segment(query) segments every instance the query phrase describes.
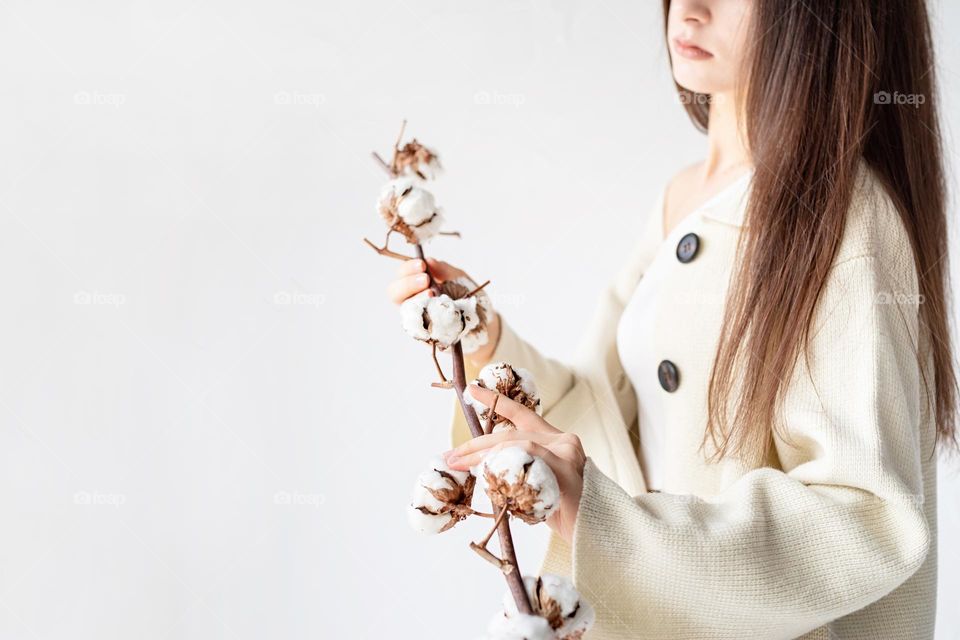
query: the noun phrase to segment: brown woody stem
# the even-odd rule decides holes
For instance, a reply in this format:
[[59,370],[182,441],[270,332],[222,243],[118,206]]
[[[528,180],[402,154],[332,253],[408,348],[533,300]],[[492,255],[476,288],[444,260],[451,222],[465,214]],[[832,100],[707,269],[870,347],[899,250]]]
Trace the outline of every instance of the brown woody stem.
[[[512,568],[509,572],[505,571],[505,577],[519,612],[530,615],[533,613],[524,585],[512,539],[508,518],[504,518],[497,527],[503,561]],[[465,368],[464,358],[461,343],[457,342],[452,348],[453,370],[453,384],[463,413],[473,438],[484,434],[477,414],[473,407],[467,403],[464,397],[464,391],[466,387]],[[505,570],[505,565],[500,567]]]
[[423,261],[426,273],[428,277],[430,289],[439,295],[442,291],[436,282],[430,269],[428,264],[421,244],[417,243],[415,246],[416,253],[418,258]]

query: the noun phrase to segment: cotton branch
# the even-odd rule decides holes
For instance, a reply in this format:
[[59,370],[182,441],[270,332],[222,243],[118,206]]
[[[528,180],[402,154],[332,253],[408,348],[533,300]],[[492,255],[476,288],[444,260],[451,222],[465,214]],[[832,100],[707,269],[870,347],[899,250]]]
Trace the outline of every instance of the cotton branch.
[[[503,571],[517,609],[522,614],[532,614],[533,610],[523,580],[513,542],[506,505],[500,511],[490,532],[482,543],[482,553],[476,545],[475,550],[488,559],[495,558],[485,547],[495,529],[498,534],[502,558],[497,558],[495,563]],[[404,119],[389,164],[375,152],[371,155],[381,168],[393,179],[400,177],[401,165],[424,179],[423,169],[429,168],[433,173],[440,168],[435,155],[414,140],[406,145],[401,144],[406,122]],[[467,424],[473,437],[485,435],[477,413],[465,397],[466,381],[464,355],[462,343],[458,339],[451,347],[453,374],[452,384]],[[429,288],[438,296],[442,291],[429,267],[421,242],[417,241],[417,225],[411,225],[391,214],[387,241],[394,230],[403,233],[414,246],[417,258],[423,260],[429,280]],[[383,247],[379,247],[365,238],[365,242],[381,255],[399,259],[409,258],[388,249],[386,240]],[[433,343],[433,357],[444,387],[447,381],[436,358],[436,344]],[[488,285],[488,281],[470,291],[468,295],[475,295]],[[457,232],[434,231],[439,234],[460,236]],[[423,225],[432,222],[427,219]]]

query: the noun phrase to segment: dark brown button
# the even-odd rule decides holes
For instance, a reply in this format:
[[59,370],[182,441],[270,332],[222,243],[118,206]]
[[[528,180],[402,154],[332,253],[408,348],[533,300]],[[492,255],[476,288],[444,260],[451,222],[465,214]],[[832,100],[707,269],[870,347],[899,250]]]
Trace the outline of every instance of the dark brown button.
[[679,373],[677,367],[670,360],[664,360],[659,363],[657,372],[659,381],[662,388],[668,392],[675,392],[679,385]]
[[693,260],[697,253],[699,248],[699,237],[694,233],[688,233],[681,238],[677,246],[676,253],[678,260],[682,263],[688,263]]

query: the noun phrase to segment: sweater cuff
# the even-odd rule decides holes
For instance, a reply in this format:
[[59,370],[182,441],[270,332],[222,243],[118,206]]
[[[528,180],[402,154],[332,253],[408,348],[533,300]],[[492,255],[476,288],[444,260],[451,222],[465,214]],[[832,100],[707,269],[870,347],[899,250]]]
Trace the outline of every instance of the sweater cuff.
[[615,529],[614,522],[617,509],[615,505],[616,501],[626,495],[623,489],[601,471],[596,465],[591,457],[587,457],[583,472],[583,485],[571,545],[571,559],[574,578],[579,574],[587,575],[584,570],[589,563],[596,570],[596,562],[603,562],[603,555],[609,551],[609,538],[611,531]]

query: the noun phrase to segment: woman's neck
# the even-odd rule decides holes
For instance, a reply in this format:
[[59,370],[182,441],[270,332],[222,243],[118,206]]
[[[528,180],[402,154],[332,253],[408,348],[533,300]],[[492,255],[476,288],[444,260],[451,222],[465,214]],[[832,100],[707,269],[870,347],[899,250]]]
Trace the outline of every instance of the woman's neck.
[[703,178],[708,179],[732,173],[751,165],[751,157],[745,142],[746,138],[742,120],[738,113],[737,104],[732,92],[713,95],[709,106],[708,149],[707,156],[703,166]]

